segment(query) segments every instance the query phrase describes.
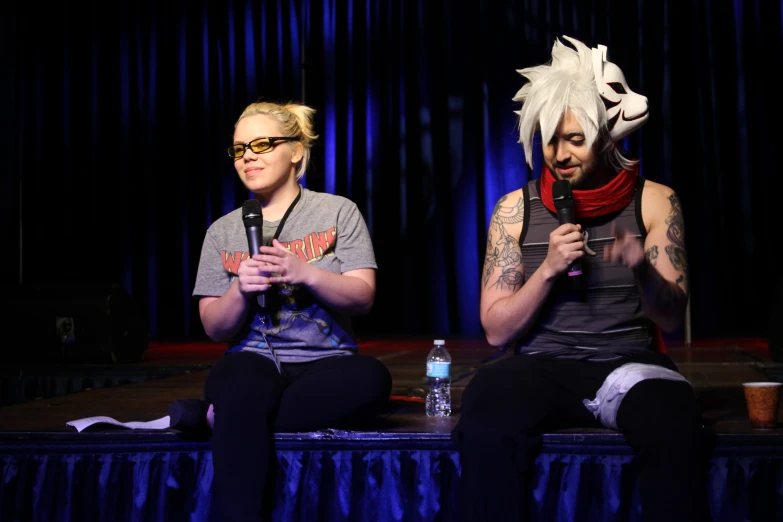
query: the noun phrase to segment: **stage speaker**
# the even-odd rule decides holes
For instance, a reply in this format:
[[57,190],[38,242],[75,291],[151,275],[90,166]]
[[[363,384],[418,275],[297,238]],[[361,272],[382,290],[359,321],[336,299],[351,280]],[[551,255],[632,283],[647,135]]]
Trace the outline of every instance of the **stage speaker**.
[[4,355],[8,356],[6,360],[29,363],[128,363],[141,361],[150,341],[146,323],[134,299],[118,284],[94,283],[40,283],[42,284],[17,286],[15,290],[4,295],[6,315]]

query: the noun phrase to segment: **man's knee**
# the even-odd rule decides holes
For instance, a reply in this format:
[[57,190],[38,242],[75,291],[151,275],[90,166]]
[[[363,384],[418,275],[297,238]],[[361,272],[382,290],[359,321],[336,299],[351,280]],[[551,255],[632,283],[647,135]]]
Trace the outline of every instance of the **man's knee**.
[[484,410],[498,406],[511,399],[523,401],[526,390],[542,389],[537,368],[540,363],[536,358],[522,355],[514,357],[482,368],[472,377],[462,395],[462,414],[470,414],[475,409]]
[[491,384],[491,380],[487,378],[487,373],[482,368],[473,376],[464,389],[462,396],[462,414],[472,411],[473,407],[481,404],[487,400],[487,397],[492,395],[495,391]]
[[500,452],[507,454],[527,453],[535,444],[529,436],[534,432],[546,410],[546,403],[540,395],[542,389],[540,379],[536,378],[536,363],[534,359],[523,356],[516,356],[511,364],[484,367],[476,373],[467,386],[462,396],[460,419],[452,435],[458,447],[463,451]]
[[621,430],[638,433],[651,443],[658,443],[672,446],[677,445],[690,446],[700,443],[703,436],[701,413],[694,392],[690,384],[686,382],[660,379],[651,379],[639,382],[628,391],[621,404],[617,414],[618,425]]

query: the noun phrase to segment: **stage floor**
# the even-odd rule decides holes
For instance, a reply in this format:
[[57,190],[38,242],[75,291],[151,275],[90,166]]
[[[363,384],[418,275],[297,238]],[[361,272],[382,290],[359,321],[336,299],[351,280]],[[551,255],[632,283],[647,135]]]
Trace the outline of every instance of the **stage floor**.
[[[191,440],[174,430],[130,430],[102,423],[79,433],[65,423],[86,417],[107,416],[123,422],[156,420],[167,415],[169,404],[176,399],[200,397],[210,366],[223,356],[223,347],[212,342],[192,343],[157,343],[150,346],[142,362],[132,365],[0,365],[1,391],[11,391],[17,398],[42,397],[0,407],[0,520],[19,521],[127,520],[217,522],[220,517],[213,498],[213,467],[210,440]],[[375,520],[379,522],[425,522],[454,520],[458,502],[459,456],[449,435],[458,419],[462,393],[477,369],[512,355],[497,352],[482,339],[446,339],[453,359],[453,416],[429,419],[424,412],[424,370],[431,339],[390,339],[362,340],[360,350],[385,362],[394,378],[388,411],[366,427],[349,430],[326,429],[313,432],[275,434],[277,471],[272,520],[290,522]],[[783,365],[770,359],[764,342],[751,339],[694,343],[691,347],[669,345],[669,353],[694,386],[703,411],[711,447],[708,500],[715,522],[783,520],[783,426],[759,432],[749,428],[741,382],[783,379]],[[545,433],[535,465],[536,494],[531,497],[532,521],[567,520],[571,522],[615,521],[642,522],[637,488],[631,487],[637,479],[636,455],[621,433],[606,429],[572,429]]]
[[[30,440],[32,435],[78,435],[65,423],[77,419],[95,416],[109,416],[121,422],[153,420],[167,415],[168,405],[176,399],[202,397],[203,384],[211,365],[223,355],[223,345],[209,342],[151,343],[141,363],[121,365],[28,365],[5,369],[6,380],[15,371],[28,376],[37,372],[40,379],[46,372],[64,375],[96,374],[115,372],[147,376],[143,381],[43,398],[0,407],[0,432],[6,441],[20,437]],[[741,382],[783,379],[783,364],[770,359],[765,341],[757,339],[731,339],[695,342],[689,347],[669,343],[668,352],[685,376],[694,386],[703,411],[705,423],[717,434],[772,436],[783,437],[783,428],[761,432],[752,430],[748,422]],[[425,417],[423,403],[425,358],[431,346],[431,339],[385,339],[364,339],[360,345],[361,352],[378,358],[388,366],[393,377],[392,398],[389,411],[373,429],[390,434],[428,434],[438,437],[446,437],[458,418],[462,392],[478,368],[511,356],[495,350],[482,339],[447,339],[447,347],[452,355],[452,391],[453,415],[445,419],[433,419]],[[89,428],[93,432],[117,433],[121,428],[106,425]],[[177,436],[176,432],[162,431],[160,435]]]

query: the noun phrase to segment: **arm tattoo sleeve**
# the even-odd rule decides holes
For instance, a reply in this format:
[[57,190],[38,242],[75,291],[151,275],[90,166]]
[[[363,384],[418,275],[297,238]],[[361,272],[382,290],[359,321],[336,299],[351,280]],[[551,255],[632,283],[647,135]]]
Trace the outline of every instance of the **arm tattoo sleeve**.
[[[522,261],[521,250],[518,241],[507,233],[505,225],[522,222],[523,216],[523,198],[519,198],[518,202],[512,206],[503,206],[507,196],[503,196],[498,202],[493,211],[488,237],[484,264],[483,285],[485,289],[491,284],[496,288],[516,290],[524,283],[524,276],[518,269]],[[496,274],[496,269],[501,269],[495,281],[491,282],[492,277]]]
[[671,263],[676,270],[681,273],[676,282],[682,285],[683,289],[687,291],[687,273],[688,265],[687,256],[684,243],[684,223],[680,203],[675,194],[672,194],[669,198],[671,205],[670,213],[666,220],[666,224],[668,225],[667,236],[671,243],[664,248]]
[[645,251],[645,256],[648,262],[652,266],[656,266],[658,261],[658,245],[654,245]]

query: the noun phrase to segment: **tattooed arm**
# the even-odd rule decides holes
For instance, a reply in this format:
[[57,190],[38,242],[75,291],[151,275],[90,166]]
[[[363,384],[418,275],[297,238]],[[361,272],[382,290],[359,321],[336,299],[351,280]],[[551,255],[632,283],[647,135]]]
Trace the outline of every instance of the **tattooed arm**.
[[645,185],[642,204],[643,214],[648,231],[645,243],[645,260],[635,271],[644,309],[650,318],[666,331],[673,331],[681,325],[684,318],[689,293],[688,278],[688,262],[685,248],[684,223],[681,206],[678,197],[670,188],[657,184],[652,184],[649,188]]
[[525,282],[522,256],[519,239],[523,224],[523,191],[520,189],[501,198],[496,205],[490,221],[482,280],[480,309],[482,325],[489,343],[494,346],[503,346],[524,336],[533,324],[554,283],[555,278],[569,266],[573,260],[584,255],[582,237],[576,224],[563,225],[551,233],[547,259],[535,273]]
[[688,295],[688,266],[684,240],[684,223],[680,203],[675,193],[668,187],[647,180],[645,184],[642,200],[642,217],[648,232],[643,253],[636,238],[627,238],[620,234],[613,251],[610,256],[625,263],[634,271],[644,311],[656,324],[666,331],[672,331],[680,326],[684,318]]

